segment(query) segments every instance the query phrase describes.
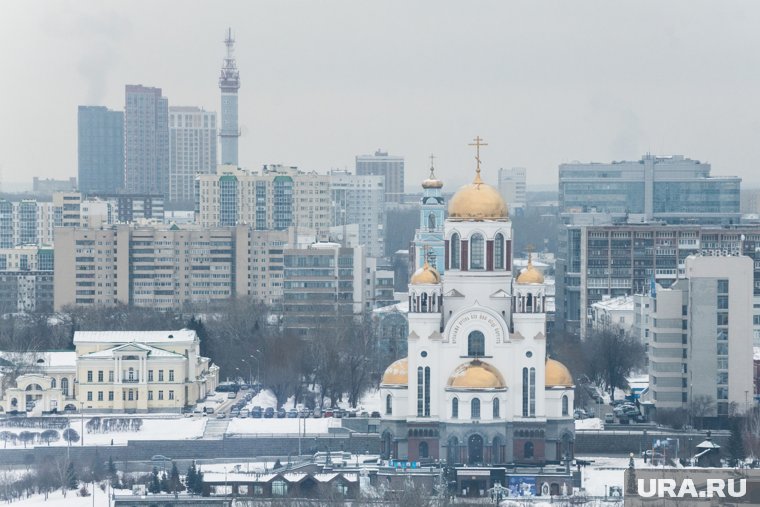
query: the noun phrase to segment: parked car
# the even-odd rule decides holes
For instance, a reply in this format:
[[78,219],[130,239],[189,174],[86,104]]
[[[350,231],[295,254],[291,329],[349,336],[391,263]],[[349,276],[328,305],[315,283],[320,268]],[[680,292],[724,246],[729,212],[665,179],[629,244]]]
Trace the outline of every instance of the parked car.
[[204,412],[206,414],[213,414],[214,412],[214,408],[212,407],[207,407],[209,406],[205,407]]
[[236,397],[236,393],[234,392],[229,392],[227,396],[228,399],[235,399]]
[[372,411],[370,415],[370,417],[375,418],[379,418],[381,417],[380,412],[376,411]]
[[230,417],[239,417],[240,413],[240,411],[236,409],[232,409],[230,412]]
[[585,419],[587,418],[587,414],[584,409],[576,409],[574,412],[574,419],[581,420]]
[[344,414],[342,410],[338,408],[337,408],[333,410],[333,417],[336,418],[343,418],[344,416]]
[[226,418],[226,414],[223,412],[219,412],[216,417],[218,419],[224,419]]
[[273,418],[274,416],[274,409],[271,407],[267,407],[264,412],[264,418]]
[[276,413],[276,417],[279,418],[285,418],[287,414],[287,413],[284,408],[280,407],[282,408],[277,409]]
[[240,410],[240,416],[241,418],[245,418],[249,416],[250,414],[250,413],[249,409],[245,408],[244,408]]
[[316,408],[312,413],[312,417],[315,418],[320,418],[322,417],[322,413],[320,409]]
[[605,423],[610,424],[615,422],[615,418],[613,413],[606,413],[604,419]]
[[334,415],[333,411],[330,409],[326,409],[323,413],[323,417],[326,418],[332,418]]
[[307,409],[302,409],[298,412],[298,416],[302,418],[308,418],[310,415],[310,411]]
[[250,417],[253,418],[262,418],[263,413],[262,408],[257,406],[258,407],[253,407],[250,412]]
[[288,410],[287,415],[288,418],[297,418],[298,416],[298,412],[295,408]]

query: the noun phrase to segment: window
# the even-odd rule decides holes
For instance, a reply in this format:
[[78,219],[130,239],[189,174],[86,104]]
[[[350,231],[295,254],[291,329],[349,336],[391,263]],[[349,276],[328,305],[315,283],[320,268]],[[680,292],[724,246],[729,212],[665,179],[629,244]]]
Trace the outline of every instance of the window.
[[163,394],[163,390],[159,390],[158,393],[158,400],[162,400],[164,399]]
[[533,458],[534,456],[534,444],[530,441],[529,441],[524,444],[524,458],[529,459]]
[[90,370],[88,370],[87,375],[87,382],[92,382],[93,380],[93,372]]
[[497,419],[500,418],[500,403],[498,398],[494,398],[493,401],[493,419]]
[[428,443],[424,441],[419,443],[419,458],[428,458],[429,452]]
[[103,391],[98,391],[97,400],[99,401],[103,401]]
[[417,370],[417,417],[423,417],[424,403],[423,397],[424,389],[424,373],[422,367],[418,367]]
[[61,387],[62,393],[64,396],[68,396],[68,384],[69,386],[68,378],[64,377],[61,380]]
[[164,374],[163,370],[159,370],[158,375],[158,380],[159,382],[163,382],[164,380]]
[[153,382],[154,379],[153,370],[148,370],[148,380],[149,382]]
[[569,402],[568,398],[565,394],[562,398],[562,415],[565,416],[569,415]]
[[109,391],[108,394],[108,401],[114,401],[114,391]]
[[452,419],[458,419],[458,398],[454,398],[452,401],[452,416],[451,414]]
[[130,401],[134,401],[134,394],[133,390],[130,389],[128,393],[128,400]]
[[392,397],[389,393],[386,398],[386,412],[385,410],[386,415],[392,415]]
[[728,294],[729,285],[729,281],[724,279],[725,280],[718,280],[718,293],[721,294]]
[[168,393],[168,399],[170,400],[174,400],[174,390],[169,390]]
[[455,233],[451,236],[450,242],[451,256],[450,267],[453,269],[460,269],[461,261],[461,247],[460,238],[459,234]]
[[52,388],[56,388],[56,379],[54,378],[51,379],[51,383],[50,387]]
[[128,370],[128,380],[130,381],[134,381],[135,379],[135,373],[134,368],[130,367]]
[[485,339],[483,333],[477,330],[471,332],[468,336],[468,356],[473,357],[481,357],[485,356],[485,347],[484,343]]
[[523,417],[535,417],[535,368],[523,368],[522,375],[522,407]]
[[477,398],[475,398],[471,400],[471,419],[479,419],[480,417],[480,400]]
[[174,381],[174,371],[175,370],[171,369],[169,371],[169,381],[172,382]]
[[109,370],[109,372],[108,379],[110,383],[113,383],[114,381],[114,372],[113,370]]
[[429,418],[430,414],[430,397],[431,399],[430,391],[431,375],[431,371],[430,367],[425,367],[425,374],[424,405],[424,416]]
[[281,480],[277,480],[272,483],[272,496],[283,496],[287,495],[288,491],[288,485],[285,481]]
[[722,326],[727,326],[728,324],[728,313],[722,312],[718,313],[717,314],[717,325]]
[[104,380],[104,372],[101,370],[99,370],[98,373],[98,382],[102,383]]
[[91,391],[88,391],[87,394],[87,401],[92,401],[93,399],[93,395]]
[[153,400],[153,392],[154,391],[150,390],[148,392],[148,400],[151,401]]
[[476,270],[480,269],[481,270],[485,268],[485,250],[484,246],[485,244],[483,236],[477,233],[471,236],[470,241],[470,269]]
[[505,268],[505,258],[504,251],[505,243],[504,236],[500,233],[496,233],[494,240],[494,269],[501,270]]

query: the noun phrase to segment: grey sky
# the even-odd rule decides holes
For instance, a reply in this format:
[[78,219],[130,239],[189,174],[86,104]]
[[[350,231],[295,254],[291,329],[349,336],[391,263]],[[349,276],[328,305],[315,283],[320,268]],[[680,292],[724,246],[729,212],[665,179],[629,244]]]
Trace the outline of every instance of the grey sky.
[[240,91],[241,165],[256,169],[264,163],[282,163],[320,171],[335,167],[353,168],[354,156],[381,148],[406,157],[409,188],[425,177],[429,152],[435,152],[440,175],[450,189],[471,179],[474,152],[466,145],[477,134],[490,144],[483,149],[484,177],[493,183],[498,167],[527,166],[529,185],[555,183],[558,164],[565,161],[636,159],[645,152],[685,155],[713,163],[713,174],[739,174],[747,185],[760,185],[760,50],[760,2],[653,1],[649,2],[573,1],[362,1],[350,0],[189,2],[185,1],[100,2],[79,0],[54,2],[5,1],[0,16],[0,167],[5,181],[27,181],[33,176],[58,177],[76,175],[76,110],[78,104],[100,104],[123,110],[125,83],[161,86],[171,105],[197,105],[219,111],[218,75],[224,50],[222,41],[227,25],[235,31],[242,86]]

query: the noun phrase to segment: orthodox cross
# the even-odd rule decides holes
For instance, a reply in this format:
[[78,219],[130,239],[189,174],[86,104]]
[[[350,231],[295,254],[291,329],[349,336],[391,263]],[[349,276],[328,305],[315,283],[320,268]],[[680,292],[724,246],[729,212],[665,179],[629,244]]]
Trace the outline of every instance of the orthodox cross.
[[480,183],[480,162],[481,164],[480,155],[480,146],[488,146],[488,144],[482,141],[485,141],[478,136],[474,139],[474,143],[470,143],[467,145],[476,147],[476,160],[477,164],[476,173],[476,183]]

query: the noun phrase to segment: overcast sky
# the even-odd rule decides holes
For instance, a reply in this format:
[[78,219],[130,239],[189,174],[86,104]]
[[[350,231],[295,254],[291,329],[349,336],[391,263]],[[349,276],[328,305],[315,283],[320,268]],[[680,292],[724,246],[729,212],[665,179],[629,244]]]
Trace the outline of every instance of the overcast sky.
[[171,105],[196,105],[218,112],[220,99],[217,81],[224,51],[223,40],[227,26],[233,27],[242,85],[240,92],[240,164],[255,170],[265,163],[280,163],[323,172],[333,167],[354,169],[354,156],[381,148],[405,157],[408,189],[426,177],[429,153],[435,153],[439,175],[450,189],[471,180],[475,152],[466,144],[479,134],[490,144],[482,152],[485,179],[495,183],[498,167],[526,166],[529,186],[556,182],[558,163],[575,160],[594,161],[637,159],[644,153],[680,154],[713,163],[713,174],[741,175],[746,186],[760,185],[760,1],[664,1],[470,1],[348,0],[191,2],[187,1],[4,1],[0,13],[0,168],[4,182],[29,181],[33,175],[58,178],[77,175],[77,105],[95,104],[123,110],[125,83],[162,87]]

